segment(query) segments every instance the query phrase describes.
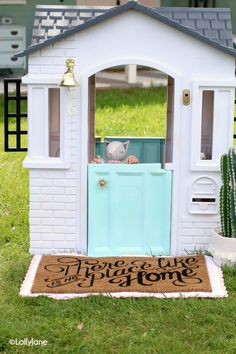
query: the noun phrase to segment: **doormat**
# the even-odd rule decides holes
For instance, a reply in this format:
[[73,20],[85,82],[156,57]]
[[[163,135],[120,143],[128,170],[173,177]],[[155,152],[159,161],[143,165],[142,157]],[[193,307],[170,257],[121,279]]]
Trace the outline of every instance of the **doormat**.
[[[103,294],[118,297],[125,297],[132,296],[136,297],[145,296],[167,297],[190,296],[210,297],[227,296],[227,293],[224,287],[222,274],[220,269],[214,263],[211,257],[199,256],[167,257],[142,257],[138,256],[110,257],[102,257],[96,258],[77,255],[55,255],[51,256],[34,256],[30,268],[22,285],[20,293],[23,296],[35,296],[44,295],[60,299],[71,298],[81,296],[96,295]],[[217,285],[218,289],[212,289]]]

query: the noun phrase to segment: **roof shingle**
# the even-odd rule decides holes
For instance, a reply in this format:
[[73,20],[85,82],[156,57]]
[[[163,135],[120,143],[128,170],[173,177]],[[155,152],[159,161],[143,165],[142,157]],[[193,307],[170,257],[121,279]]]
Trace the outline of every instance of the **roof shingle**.
[[[32,40],[31,44],[37,44],[42,42],[52,37],[53,33],[56,35],[63,33],[69,29],[82,24],[85,22],[105,13],[111,7],[95,7],[91,8],[80,6],[71,6],[69,9],[68,6],[46,6],[42,5],[36,7],[35,19],[34,20]],[[41,34],[42,33],[41,29],[46,29],[44,39]]]
[[[184,26],[189,27],[194,30],[195,30],[202,35],[202,30],[205,30],[204,35],[211,40],[215,41],[224,46],[233,48],[232,39],[232,32],[230,10],[225,8],[162,8],[156,8],[155,11],[169,18],[174,20]],[[222,38],[222,30],[227,33],[226,38]],[[184,16],[182,15],[185,14],[186,20],[183,20]]]

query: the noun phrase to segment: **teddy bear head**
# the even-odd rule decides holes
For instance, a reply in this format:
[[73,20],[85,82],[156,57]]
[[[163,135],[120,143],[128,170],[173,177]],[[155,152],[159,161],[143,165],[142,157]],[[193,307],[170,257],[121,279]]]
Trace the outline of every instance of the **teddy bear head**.
[[113,141],[111,142],[105,141],[105,147],[106,155],[109,160],[117,160],[121,161],[125,160],[127,155],[128,149],[129,141],[125,142]]

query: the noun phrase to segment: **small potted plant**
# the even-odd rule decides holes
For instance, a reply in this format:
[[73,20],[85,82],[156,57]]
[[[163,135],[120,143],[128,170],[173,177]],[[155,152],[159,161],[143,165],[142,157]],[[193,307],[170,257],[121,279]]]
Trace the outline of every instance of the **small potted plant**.
[[221,175],[222,185],[220,189],[220,212],[221,226],[216,227],[212,229],[212,236],[209,245],[208,251],[213,255],[215,262],[219,265],[236,263],[236,150],[232,146],[227,154],[222,155],[221,160]]

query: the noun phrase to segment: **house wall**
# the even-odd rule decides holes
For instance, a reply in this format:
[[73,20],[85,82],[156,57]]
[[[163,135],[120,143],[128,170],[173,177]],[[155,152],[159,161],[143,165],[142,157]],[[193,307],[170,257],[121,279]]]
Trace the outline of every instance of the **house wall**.
[[[163,71],[175,79],[173,164],[168,166],[173,172],[172,235],[172,254],[179,254],[196,249],[206,248],[210,237],[210,228],[218,223],[219,219],[218,211],[209,208],[198,213],[190,203],[197,184],[207,186],[209,194],[213,189],[217,194],[219,182],[219,155],[227,150],[232,143],[233,115],[234,58],[162,23],[130,9],[125,13],[70,37],[66,40],[54,44],[29,56],[29,75],[24,79],[33,87],[38,85],[55,84],[59,82],[65,69],[65,60],[70,57],[76,60],[75,73],[81,86],[72,91],[74,116],[66,118],[70,127],[69,141],[74,145],[69,150],[71,162],[68,170],[59,171],[37,167],[37,155],[29,153],[31,160],[27,165],[31,170],[30,179],[39,194],[43,187],[46,179],[53,189],[58,178],[62,184],[57,186],[64,188],[60,195],[65,196],[68,180],[64,180],[67,172],[72,173],[72,186],[76,201],[70,219],[77,226],[68,233],[58,232],[60,226],[55,219],[44,230],[37,214],[44,215],[46,199],[31,205],[30,212],[39,224],[31,230],[34,239],[31,243],[31,253],[51,253],[56,247],[67,252],[76,245],[78,252],[86,252],[87,234],[86,230],[87,214],[87,194],[86,190],[87,180],[88,146],[88,77],[107,67],[124,64],[137,64],[150,66]],[[200,87],[216,88],[219,105],[223,103],[217,119],[218,123],[217,155],[213,163],[195,161],[196,155],[194,141],[198,144],[201,134],[199,126]],[[186,88],[190,89],[192,103],[188,106],[182,105],[182,91]],[[66,204],[54,207],[48,204],[53,215],[59,215],[56,207],[63,209]],[[29,117],[32,126],[37,119],[32,112]],[[54,196],[56,190],[48,194]]]
[[[61,137],[60,158],[48,158],[48,153],[49,147],[48,138],[49,134],[48,129],[47,94],[49,87],[58,87],[55,85],[47,85],[47,83],[42,85],[30,85],[28,91],[28,134],[29,138],[28,143],[28,155],[24,163],[24,167],[30,167],[29,179],[30,183],[30,211],[29,215],[30,225],[30,254],[44,254],[62,252],[75,252],[77,248],[79,229],[79,215],[78,210],[80,210],[78,194],[78,182],[79,178],[78,173],[78,146],[79,142],[78,135],[78,115],[75,113],[79,111],[78,89],[71,89],[69,93],[67,89],[61,89]],[[85,252],[81,245],[81,253]]]

